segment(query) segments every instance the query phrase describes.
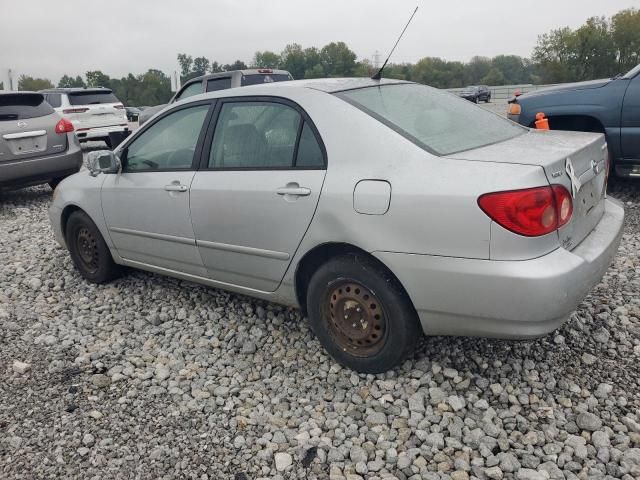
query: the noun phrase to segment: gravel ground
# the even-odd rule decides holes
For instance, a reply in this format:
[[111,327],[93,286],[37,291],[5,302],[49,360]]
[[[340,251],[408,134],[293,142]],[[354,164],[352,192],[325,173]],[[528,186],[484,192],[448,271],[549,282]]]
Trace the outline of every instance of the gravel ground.
[[135,270],[108,286],[89,285],[75,272],[66,252],[54,242],[46,214],[51,195],[48,186],[0,193],[0,478],[110,478],[279,479],[518,479],[640,479],[640,183],[620,182],[612,189],[626,204],[628,218],[619,254],[603,280],[562,329],[540,340],[524,342],[437,337],[424,340],[415,356],[398,369],[383,375],[359,375],[339,367],[325,355],[300,314],[295,310]]

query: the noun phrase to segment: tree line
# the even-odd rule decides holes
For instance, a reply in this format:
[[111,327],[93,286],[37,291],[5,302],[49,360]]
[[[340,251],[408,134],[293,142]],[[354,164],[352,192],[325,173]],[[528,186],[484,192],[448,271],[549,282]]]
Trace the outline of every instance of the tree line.
[[[553,30],[540,36],[530,59],[514,55],[499,55],[492,58],[475,56],[469,62],[449,61],[436,57],[425,57],[414,63],[392,63],[386,67],[384,77],[409,80],[441,88],[454,88],[472,84],[500,85],[513,84],[539,84],[578,81],[612,76],[629,70],[640,62],[640,10],[632,8],[623,10],[610,18],[592,17],[575,30],[568,27]],[[229,64],[221,64],[204,56],[196,57],[183,52],[177,56],[182,82],[209,73],[258,67],[288,70],[297,79],[349,76],[371,76],[376,68],[369,59],[360,60],[345,42],[332,42],[321,48],[311,47],[304,48],[296,43],[289,44],[279,53],[271,51],[257,51],[248,65],[241,59]],[[83,87],[100,86],[109,87],[127,105],[153,105],[167,102],[172,95],[170,78],[160,70],[151,69],[137,76],[131,73],[121,78],[112,78],[100,71],[86,71],[85,77],[64,75],[58,83],[58,87]],[[20,90],[39,90],[55,86],[50,80],[22,75],[17,85]]]

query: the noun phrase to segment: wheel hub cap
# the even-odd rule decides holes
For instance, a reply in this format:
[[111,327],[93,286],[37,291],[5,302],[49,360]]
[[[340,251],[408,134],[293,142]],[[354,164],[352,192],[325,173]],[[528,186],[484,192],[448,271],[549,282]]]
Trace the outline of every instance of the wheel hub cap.
[[376,353],[382,348],[386,324],[386,318],[379,302],[369,289],[356,282],[341,282],[330,291],[327,301],[327,308],[329,316],[328,322],[333,336],[342,349],[358,356],[369,356]]

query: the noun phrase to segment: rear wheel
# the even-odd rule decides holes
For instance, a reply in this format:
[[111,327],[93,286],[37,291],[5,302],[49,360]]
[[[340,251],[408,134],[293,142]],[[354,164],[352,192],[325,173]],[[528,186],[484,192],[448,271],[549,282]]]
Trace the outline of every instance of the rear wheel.
[[307,295],[308,316],[312,328],[322,345],[333,358],[344,366],[363,373],[381,373],[398,365],[412,352],[421,335],[420,325],[414,308],[403,290],[389,273],[368,258],[356,255],[345,255],[333,259],[320,267],[311,278]]
[[93,283],[107,283],[120,275],[120,268],[113,260],[110,251],[97,227],[85,212],[77,211],[71,214],[68,220],[65,235],[66,241],[73,263],[83,277]]

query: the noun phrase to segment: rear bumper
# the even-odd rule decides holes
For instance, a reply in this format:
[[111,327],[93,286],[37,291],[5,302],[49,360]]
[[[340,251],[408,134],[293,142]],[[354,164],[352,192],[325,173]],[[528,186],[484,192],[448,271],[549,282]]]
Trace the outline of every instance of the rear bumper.
[[118,132],[125,132],[129,131],[128,124],[126,125],[115,125],[100,127],[93,127],[86,130],[80,130],[76,131],[76,135],[80,141],[90,140],[95,139],[104,139],[109,137],[109,133]]
[[67,152],[59,155],[4,162],[0,162],[0,186],[5,187],[10,187],[30,185],[47,182],[51,179],[68,176],[80,170],[83,160],[82,152],[75,140],[69,146]]
[[430,335],[456,335],[522,339],[539,337],[559,327],[603,276],[615,256],[623,230],[624,210],[616,200],[607,199],[603,217],[591,233],[572,252],[561,248],[536,259],[521,261],[498,261],[380,252],[373,253],[396,274],[408,293],[418,313],[424,332]]

